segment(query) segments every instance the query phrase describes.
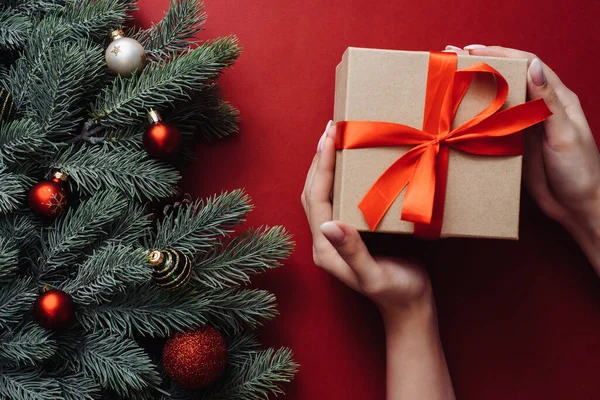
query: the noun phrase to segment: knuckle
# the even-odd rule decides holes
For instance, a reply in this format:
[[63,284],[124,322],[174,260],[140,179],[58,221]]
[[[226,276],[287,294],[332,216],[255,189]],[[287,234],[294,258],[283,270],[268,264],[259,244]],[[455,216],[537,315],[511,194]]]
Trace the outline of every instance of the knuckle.
[[360,283],[361,289],[363,290],[364,294],[368,296],[368,297],[380,295],[385,291],[385,284],[382,280],[369,277],[371,278],[363,279]]
[[544,98],[544,100],[548,106],[552,107],[553,106],[557,107],[561,105],[561,103],[557,93],[554,89],[551,88],[546,94]]

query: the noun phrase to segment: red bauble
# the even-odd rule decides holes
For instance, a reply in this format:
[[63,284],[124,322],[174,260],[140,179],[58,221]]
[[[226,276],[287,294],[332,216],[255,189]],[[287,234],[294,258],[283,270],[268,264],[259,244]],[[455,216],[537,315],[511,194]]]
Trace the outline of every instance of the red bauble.
[[67,197],[66,190],[64,186],[66,175],[57,171],[51,181],[42,181],[36,184],[29,190],[28,197],[28,204],[31,210],[37,215],[43,218],[53,218],[61,214],[66,210],[67,202]]
[[59,329],[65,326],[74,319],[74,304],[71,296],[62,290],[54,289],[49,289],[42,293],[35,301],[33,309],[34,317],[38,324],[49,329]]
[[228,355],[226,342],[221,334],[211,326],[206,326],[195,331],[182,333],[178,332],[168,339],[163,350],[163,362],[166,373],[175,382],[189,389],[198,389],[205,388],[219,379],[225,370]]
[[157,159],[165,159],[170,158],[178,154],[181,146],[182,136],[178,128],[168,122],[162,121],[158,112],[151,110],[148,116],[150,124],[146,129],[143,138],[143,144],[145,149],[150,156]]

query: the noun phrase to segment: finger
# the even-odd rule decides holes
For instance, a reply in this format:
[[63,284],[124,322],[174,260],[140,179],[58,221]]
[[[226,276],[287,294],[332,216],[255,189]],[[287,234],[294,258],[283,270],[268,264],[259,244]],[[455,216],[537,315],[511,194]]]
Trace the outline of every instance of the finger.
[[319,225],[332,219],[332,205],[329,199],[329,195],[333,185],[335,162],[335,150],[333,142],[328,136],[324,142],[322,151],[319,155],[313,178],[308,192],[307,201],[309,209],[311,229],[314,237],[320,236]]
[[308,172],[301,198],[305,211],[307,211],[307,198],[309,194],[314,176],[314,172],[315,172],[318,161],[318,157],[320,153],[322,148],[322,144],[324,140],[328,135],[330,131],[331,126],[333,125],[332,121],[329,121],[324,131],[319,140],[317,147],[317,151],[314,157]]
[[459,47],[451,45],[448,45],[444,48],[446,49],[441,52],[453,52],[459,54],[469,54],[468,51],[466,51]]
[[364,290],[368,292],[372,290],[373,285],[379,283],[382,272],[377,263],[372,257],[357,230],[349,226],[338,221],[328,221],[320,226],[320,230],[327,239],[346,263],[354,272],[358,278],[358,282]]
[[530,64],[528,72],[528,82],[527,82],[529,97],[532,99],[542,98],[550,110],[553,114],[544,123],[547,144],[555,150],[559,150],[565,146],[570,146],[577,138],[580,132],[576,128],[566,110],[565,103],[570,100],[559,94],[561,89],[565,93],[566,88],[558,79],[549,79],[548,77],[551,70],[541,62],[540,58],[534,58]]
[[515,49],[498,46],[486,46],[480,47],[483,45],[472,45],[464,47],[466,51],[467,49],[471,55],[482,56],[498,57],[505,58],[524,58],[531,62],[536,56],[535,54]]

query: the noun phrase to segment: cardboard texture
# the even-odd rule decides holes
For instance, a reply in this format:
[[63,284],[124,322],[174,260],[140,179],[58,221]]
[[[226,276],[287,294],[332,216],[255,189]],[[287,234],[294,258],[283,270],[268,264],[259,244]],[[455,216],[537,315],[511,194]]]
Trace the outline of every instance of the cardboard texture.
[[[336,81],[334,115],[334,121],[350,120],[381,121],[399,123],[422,129],[428,66],[428,53],[354,48],[348,48],[336,70]],[[465,237],[518,239],[522,156],[477,156],[450,149],[447,191],[441,237]],[[357,204],[381,174],[411,147],[384,147],[337,151],[333,202],[334,218],[353,225],[360,231],[370,230]],[[525,102],[527,60],[458,55],[458,69],[482,62],[489,64],[503,75],[509,84],[509,93],[504,109]],[[461,103],[452,126],[459,126],[487,107],[495,96],[495,86],[493,77],[478,73]],[[393,233],[413,233],[413,223],[400,220],[404,191],[395,201],[375,231]]]

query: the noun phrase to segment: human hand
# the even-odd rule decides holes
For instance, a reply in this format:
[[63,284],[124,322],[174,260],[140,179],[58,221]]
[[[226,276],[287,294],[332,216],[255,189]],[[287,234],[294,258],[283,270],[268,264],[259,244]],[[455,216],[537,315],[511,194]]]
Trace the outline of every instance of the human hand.
[[333,212],[330,197],[333,183],[336,151],[334,146],[335,128],[330,122],[318,145],[318,149],[306,178],[302,201],[313,236],[313,257],[316,264],[355,290],[367,296],[376,303],[383,317],[386,332],[387,400],[414,399],[429,399],[454,400],[455,396],[439,336],[432,291],[428,275],[420,264],[404,259],[372,257],[356,229],[337,221],[331,221]]
[[528,95],[530,99],[542,98],[553,113],[545,122],[526,134],[523,179],[532,197],[543,211],[551,218],[562,224],[578,241],[600,274],[600,252],[594,249],[600,248],[600,156],[591,131],[577,96],[563,84],[557,75],[534,54],[518,50],[496,46],[469,45],[462,49],[452,46],[447,46],[446,51],[454,51],[460,54],[468,53],[472,55],[517,58],[524,58],[528,60],[529,70],[527,81]]
[[433,297],[428,276],[423,267],[418,263],[404,259],[392,258],[375,258],[371,255],[356,229],[341,222],[331,221],[333,212],[330,197],[333,183],[336,151],[334,144],[336,128],[330,121],[319,143],[317,151],[307,176],[302,198],[302,203],[309,223],[313,238],[313,257],[315,264],[340,280],[348,286],[373,300],[379,308],[385,321],[401,314],[419,309],[431,310],[433,305]]

